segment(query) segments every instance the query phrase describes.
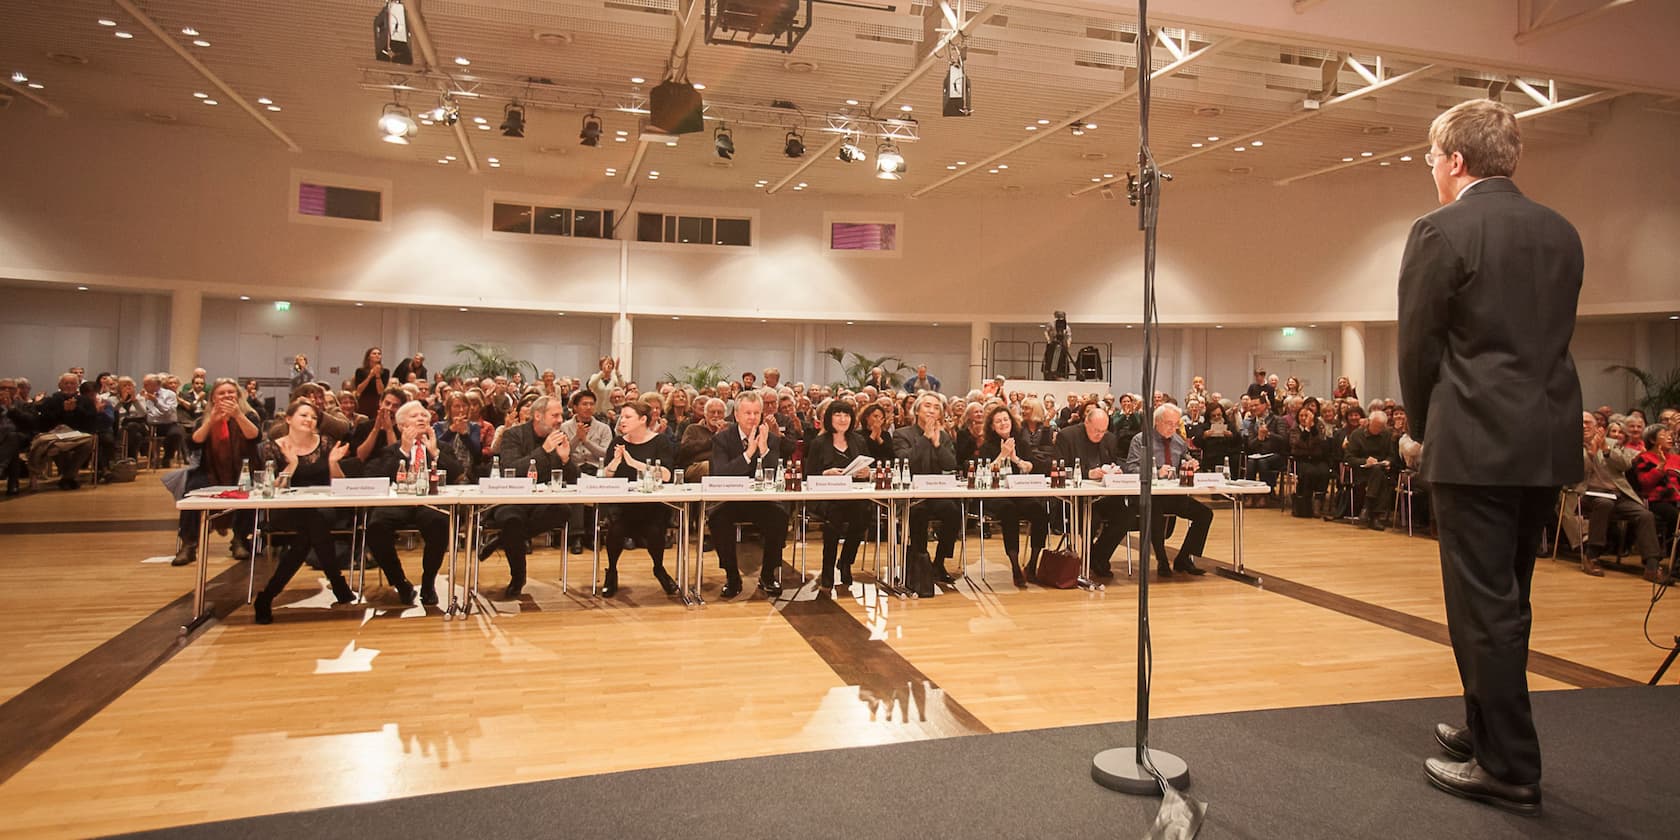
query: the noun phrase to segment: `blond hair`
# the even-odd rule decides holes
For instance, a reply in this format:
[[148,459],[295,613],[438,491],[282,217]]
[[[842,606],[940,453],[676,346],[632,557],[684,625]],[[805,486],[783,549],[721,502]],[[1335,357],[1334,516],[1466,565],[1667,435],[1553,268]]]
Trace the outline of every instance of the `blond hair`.
[[1429,141],[1444,154],[1460,153],[1468,175],[1479,178],[1513,175],[1522,151],[1522,143],[1515,112],[1506,105],[1489,99],[1477,99],[1462,102],[1441,114],[1432,123],[1429,130]]

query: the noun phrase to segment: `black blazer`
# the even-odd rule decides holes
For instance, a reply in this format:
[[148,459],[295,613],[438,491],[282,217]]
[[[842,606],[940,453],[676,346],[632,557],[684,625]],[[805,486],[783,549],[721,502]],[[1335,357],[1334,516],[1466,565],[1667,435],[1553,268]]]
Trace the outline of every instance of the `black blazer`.
[[895,431],[893,437],[895,456],[908,460],[912,475],[936,474],[955,472],[957,465],[952,434],[941,430],[940,443],[937,448],[918,426],[913,425]]
[[870,455],[864,436],[854,432],[846,432],[847,453],[840,453],[834,446],[832,434],[824,433],[812,440],[808,446],[804,462],[805,475],[820,475],[827,469],[844,468],[859,455]]
[[[1039,453],[1035,451],[1022,430],[1017,430],[1014,436],[1017,457],[1028,462],[1029,466],[1025,471],[1029,473],[1044,473],[1048,471],[1048,460],[1042,460]],[[978,448],[978,455],[984,467],[999,456],[1002,448],[1001,441],[993,440],[988,435]],[[1019,469],[1012,465],[1011,469]]]
[[548,452],[542,449],[543,437],[538,436],[534,428],[534,422],[528,422],[507,428],[503,432],[498,452],[503,468],[513,468],[517,476],[524,477],[535,462],[539,482],[547,482],[552,470],[563,470],[564,479],[569,483],[576,482],[578,475],[575,457],[562,461],[558,452]]
[[750,460],[745,457],[745,443],[737,423],[732,420],[712,437],[712,451],[708,474],[715,476],[752,476],[761,465],[775,473],[780,461],[781,437],[773,432],[767,438],[767,453],[756,456]]
[[1559,214],[1526,198],[1508,178],[1475,183],[1461,198],[1416,220],[1408,238],[1399,279],[1399,376],[1414,439],[1425,443],[1421,472],[1426,481],[1476,485],[1555,486],[1577,482],[1583,476],[1580,423],[1582,392],[1569,349],[1583,273],[1583,250],[1575,229]]

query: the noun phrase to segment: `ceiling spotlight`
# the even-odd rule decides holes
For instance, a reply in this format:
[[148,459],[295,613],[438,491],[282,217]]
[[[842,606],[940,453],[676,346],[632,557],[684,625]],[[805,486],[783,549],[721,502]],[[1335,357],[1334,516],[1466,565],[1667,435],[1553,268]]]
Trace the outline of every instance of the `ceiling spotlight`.
[[583,118],[579,136],[581,145],[589,147],[598,147],[603,130],[602,120],[591,110]]
[[859,100],[852,99],[845,100],[845,104],[849,106],[856,106],[860,104]]
[[857,143],[853,135],[848,134],[844,136],[836,157],[843,163],[861,162],[866,159],[866,154]]
[[455,63],[460,66],[470,66],[471,62],[469,59],[463,56],[457,56],[454,60]]
[[377,124],[384,135],[381,140],[390,143],[407,145],[408,137],[417,133],[417,126],[408,109],[398,103],[394,102],[385,105]]
[[1414,158],[1410,155],[1403,155],[1398,159],[1402,162],[1411,162]]
[[430,116],[433,121],[452,126],[459,122],[459,106],[446,94],[440,101],[437,107],[430,112]]
[[525,125],[525,108],[516,101],[512,101],[504,109],[504,120],[500,127],[504,137],[515,138],[523,138]]
[[787,157],[796,159],[804,156],[806,150],[801,135],[797,129],[792,129],[787,132],[784,145],[784,153]]
[[905,161],[896,144],[891,141],[885,141],[878,147],[876,160],[877,178],[888,180],[899,180],[907,169]]
[[1071,134],[1074,136],[1082,136],[1085,134],[1085,130],[1081,124],[1074,124],[1071,128]]
[[267,97],[260,97],[256,100],[258,104],[265,106],[273,104],[273,100]]
[[37,82],[30,82],[26,84],[30,89],[39,90],[44,89],[44,84]]
[[735,147],[729,127],[725,124],[721,124],[714,131],[714,147],[716,155],[721,159],[731,160],[735,152]]

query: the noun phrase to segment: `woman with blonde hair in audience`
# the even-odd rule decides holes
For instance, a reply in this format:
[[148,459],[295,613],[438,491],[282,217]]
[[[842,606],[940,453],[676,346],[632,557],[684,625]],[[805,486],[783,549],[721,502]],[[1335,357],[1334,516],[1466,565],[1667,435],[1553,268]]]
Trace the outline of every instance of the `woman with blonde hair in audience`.
[[1031,459],[1036,463],[1049,463],[1054,457],[1056,431],[1047,422],[1046,407],[1038,397],[1026,396],[1020,402],[1020,433],[1025,440],[1031,453]]
[[671,433],[676,440],[680,440],[688,425],[695,421],[696,417],[690,412],[691,398],[686,388],[679,387],[672,390],[669,401],[669,416],[668,421],[671,425]]
[[[187,439],[187,447],[197,453],[197,465],[187,474],[184,487],[187,492],[205,487],[237,485],[242,468],[249,465],[254,473],[263,467],[258,460],[258,441],[261,436],[259,415],[245,399],[243,390],[235,379],[217,379],[210,390],[204,413]],[[183,511],[179,515],[178,532],[180,547],[172,565],[188,565],[197,558],[201,512]],[[229,546],[231,555],[237,560],[250,560],[248,544],[254,529],[254,514],[248,510],[233,514],[233,539]]]
[[[340,412],[350,423],[353,428],[368,420],[368,417],[356,411],[357,398],[352,391],[347,390],[338,392],[337,397]],[[294,394],[294,398],[300,395]]]
[[[311,550],[327,578],[337,603],[349,603],[356,598],[339,566],[332,530],[343,522],[342,510],[326,508],[287,508],[273,511],[272,520],[276,529],[293,532],[293,542],[288,546],[264,588],[254,599],[255,622],[259,624],[271,624],[273,602],[300,568]],[[287,435],[262,445],[263,457],[279,463],[281,479],[293,487],[326,486],[335,478],[345,477],[339,462],[350,452],[348,443],[337,442],[318,431],[318,417],[314,404],[302,399],[293,401],[286,411]]]
[[483,461],[482,427],[470,420],[468,403],[465,394],[457,390],[450,391],[444,406],[444,417],[433,424],[433,433],[439,447],[451,450],[457,459],[465,468],[461,477],[462,483],[472,483],[480,473],[479,468]]
[[483,418],[485,403],[483,392],[476,388],[470,388],[465,393],[468,409],[468,421],[479,426],[480,432],[480,439],[484,445],[481,454],[481,461],[488,463],[495,449],[493,444],[496,434],[496,427]]
[[954,450],[960,470],[964,469],[969,462],[979,457],[981,446],[986,436],[988,409],[978,402],[966,404],[961,420],[954,431]]
[[1284,394],[1291,396],[1304,396],[1300,380],[1294,376],[1289,376],[1284,383]]

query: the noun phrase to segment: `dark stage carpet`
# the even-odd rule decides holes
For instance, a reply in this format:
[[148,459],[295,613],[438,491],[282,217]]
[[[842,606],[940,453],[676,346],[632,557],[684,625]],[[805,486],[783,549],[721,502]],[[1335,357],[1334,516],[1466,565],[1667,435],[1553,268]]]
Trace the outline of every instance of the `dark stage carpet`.
[[[985,838],[1140,838],[1151,822],[1159,801],[1110,793],[1089,780],[1089,758],[1101,747],[1131,743],[1131,724],[1110,724],[968,737],[683,766],[490,788],[178,828],[139,836],[208,838],[465,836],[661,838],[820,837]],[[1680,835],[1680,686],[1551,691],[1533,696],[1544,752],[1544,814],[1539,819],[1516,816],[1438,793],[1423,778],[1422,760],[1437,753],[1431,734],[1434,721],[1462,721],[1462,703],[1456,699],[1400,701],[1156,720],[1151,743],[1183,757],[1191,767],[1191,795],[1210,805],[1200,838],[1660,838]]]

